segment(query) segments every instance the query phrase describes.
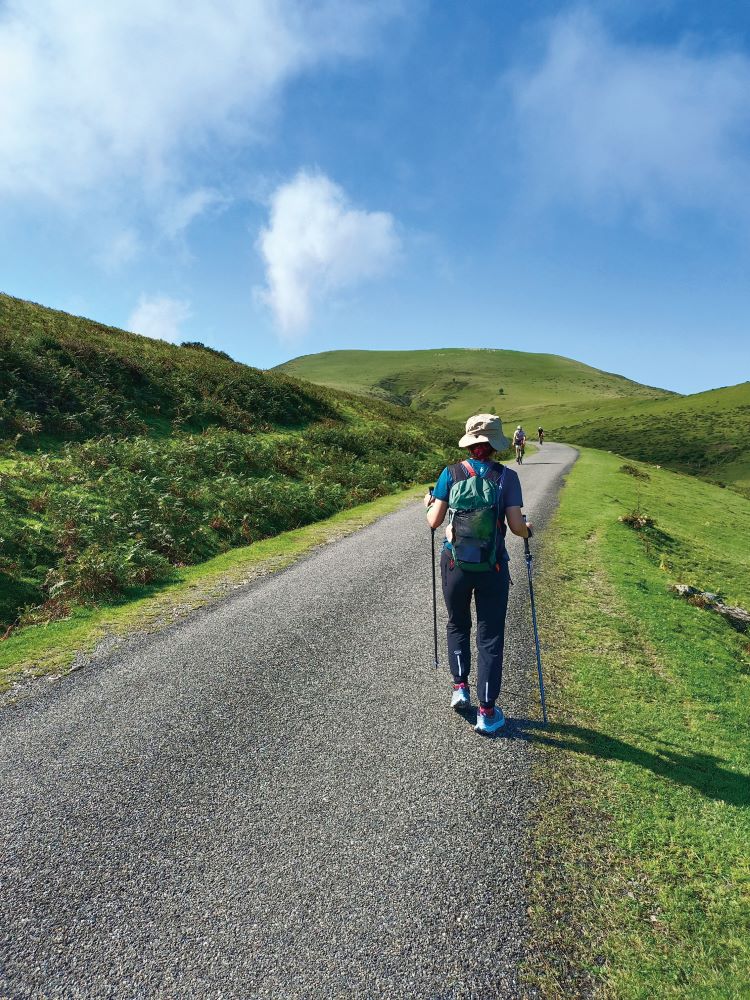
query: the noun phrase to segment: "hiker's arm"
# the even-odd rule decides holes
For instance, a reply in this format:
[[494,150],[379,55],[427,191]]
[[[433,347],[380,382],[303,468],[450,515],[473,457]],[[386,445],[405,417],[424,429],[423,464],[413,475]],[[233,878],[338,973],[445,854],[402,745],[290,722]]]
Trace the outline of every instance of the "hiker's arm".
[[531,522],[524,522],[522,511],[520,506],[510,506],[505,509],[505,515],[508,525],[513,533],[521,537],[530,537],[533,526]]
[[[432,501],[427,510],[427,519],[429,526],[433,529],[437,528],[444,520],[448,507],[448,502],[432,498]],[[427,500],[428,494],[425,498],[425,503]]]

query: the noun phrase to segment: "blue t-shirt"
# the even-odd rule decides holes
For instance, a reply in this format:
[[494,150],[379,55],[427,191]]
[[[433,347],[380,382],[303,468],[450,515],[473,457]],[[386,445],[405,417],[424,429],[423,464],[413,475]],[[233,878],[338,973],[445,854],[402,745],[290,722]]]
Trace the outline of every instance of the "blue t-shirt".
[[[523,507],[521,484],[516,471],[506,465],[501,482],[504,507],[516,506]],[[441,473],[434,489],[434,498],[448,502],[450,492],[453,482],[450,472],[450,468],[446,466]],[[469,463],[478,475],[485,476],[489,470],[491,463],[481,461],[474,459],[468,459]]]
[[[521,486],[518,474],[512,468],[505,466],[501,481],[502,497],[504,508],[515,506],[523,507],[523,503]],[[448,502],[450,492],[453,482],[449,467],[445,467],[440,475],[433,492],[435,499]],[[477,475],[484,476],[489,471],[490,463],[470,458],[468,460]],[[508,558],[503,541],[504,559]],[[450,549],[450,544],[446,540],[443,546]]]

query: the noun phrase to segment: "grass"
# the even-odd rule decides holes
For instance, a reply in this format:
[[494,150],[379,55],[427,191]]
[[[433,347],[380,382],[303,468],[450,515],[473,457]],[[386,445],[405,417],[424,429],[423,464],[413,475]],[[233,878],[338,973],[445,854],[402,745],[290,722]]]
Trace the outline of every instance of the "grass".
[[668,591],[670,582],[685,582],[723,595],[727,602],[750,608],[750,503],[744,498],[688,477],[585,448],[565,487],[557,516],[547,535],[539,600],[546,648],[551,724],[546,733],[529,727],[528,736],[541,746],[540,770],[548,777],[548,794],[538,813],[531,917],[536,948],[526,973],[544,997],[598,994],[625,1000],[653,998],[739,998],[750,994],[750,742],[746,717],[750,692],[750,636],[735,631],[718,615],[685,602]]
[[750,382],[685,397],[645,386],[560,356],[501,350],[444,349],[419,351],[334,351],[294,359],[276,369],[327,386],[343,387],[460,421],[475,412],[497,412],[509,428],[521,422],[532,437],[537,426],[543,425],[549,440],[561,440],[614,452],[706,478],[750,496]]
[[101,606],[77,606],[68,618],[16,631],[0,644],[0,692],[7,692],[20,680],[51,674],[59,674],[82,662],[103,642],[116,641],[135,632],[163,627],[258,577],[282,569],[303,557],[316,547],[336,540],[399,508],[424,493],[425,487],[420,486],[366,503],[312,524],[242,548],[234,549],[196,566],[178,568],[169,581],[131,590]]
[[376,396],[421,411],[438,413],[447,418],[464,422],[471,413],[494,412],[499,413],[508,427],[523,422],[532,434],[540,424],[546,429],[554,414],[580,415],[597,405],[616,409],[624,401],[665,397],[671,395],[664,390],[648,387],[561,356],[505,350],[447,348],[415,351],[336,351],[300,357],[285,363],[274,370],[309,380],[315,383]]
[[0,637],[15,629],[73,614],[79,605],[95,605],[143,586],[169,581],[180,568],[305,525],[427,479],[454,451],[455,428],[437,419],[426,424],[418,415],[387,403],[338,392],[247,367],[198,344],[177,347],[0,295],[0,592]]
[[572,421],[565,415],[556,416],[550,426],[551,434],[560,439],[601,449],[610,450],[669,468],[690,473],[731,488],[750,498],[750,381],[737,385],[682,397],[622,404],[616,413],[588,411],[583,419],[577,417]]

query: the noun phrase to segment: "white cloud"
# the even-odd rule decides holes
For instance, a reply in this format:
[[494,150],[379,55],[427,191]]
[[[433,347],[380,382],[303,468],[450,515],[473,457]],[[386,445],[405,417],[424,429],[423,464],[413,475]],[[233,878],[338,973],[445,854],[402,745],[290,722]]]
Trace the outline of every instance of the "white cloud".
[[376,28],[397,10],[397,0],[377,4],[362,0],[320,0],[314,5],[304,0],[221,0],[205,4],[168,0],[138,0],[99,4],[84,0],[8,0],[0,5],[0,197],[48,197],[67,207],[94,190],[132,199],[132,190],[154,197],[168,187],[184,189],[183,160],[187,155],[210,158],[219,142],[239,142],[258,137],[273,112],[276,95],[287,80],[327,59],[361,55]]
[[218,191],[206,188],[199,188],[187,194],[168,202],[160,214],[160,222],[162,230],[167,237],[174,239],[183,234],[192,222],[198,217],[213,208],[217,208],[226,204],[227,200]]
[[114,235],[105,247],[99,257],[100,262],[106,270],[114,272],[136,259],[142,251],[141,241],[136,231],[131,228],[125,228]]
[[128,329],[141,335],[178,344],[183,338],[180,327],[192,314],[188,301],[175,299],[165,296],[149,297],[141,296],[137,306],[128,320]]
[[750,59],[730,52],[712,53],[694,52],[687,44],[669,48],[619,43],[590,12],[579,10],[551,21],[541,61],[510,74],[526,180],[542,200],[583,204],[600,216],[633,210],[642,221],[659,221],[678,207],[730,213],[745,199],[750,172],[746,144],[750,129]]
[[271,309],[281,333],[287,336],[302,332],[310,322],[314,305],[333,291],[352,286],[382,273],[399,253],[399,242],[393,218],[389,213],[365,211],[351,207],[343,189],[323,175],[300,171],[293,180],[278,187],[271,197],[269,226],[261,231],[257,246],[265,262],[267,287],[260,292],[261,298]]

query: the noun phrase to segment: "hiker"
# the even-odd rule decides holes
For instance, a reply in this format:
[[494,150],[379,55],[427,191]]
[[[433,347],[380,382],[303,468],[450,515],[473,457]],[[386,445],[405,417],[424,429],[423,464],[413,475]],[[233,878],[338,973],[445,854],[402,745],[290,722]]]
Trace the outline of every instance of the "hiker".
[[515,448],[516,460],[520,465],[524,456],[526,435],[521,425],[518,425],[513,436],[513,444]]
[[523,503],[519,477],[515,471],[494,461],[493,455],[508,448],[510,441],[504,436],[500,417],[490,414],[479,414],[469,418],[459,447],[468,449],[468,458],[443,470],[432,493],[424,497],[428,523],[433,530],[443,523],[447,512],[449,521],[440,561],[443,595],[448,613],[447,638],[450,668],[453,680],[451,707],[458,711],[467,711],[471,706],[469,679],[471,663],[470,636],[472,626],[471,601],[474,596],[477,619],[477,697],[479,701],[476,730],[485,734],[495,733],[504,725],[505,717],[496,702],[501,689],[505,621],[510,581],[507,552],[504,541],[506,522],[513,534],[530,538],[532,525],[524,522],[521,510]]
[[540,445],[543,445],[544,437],[544,431],[542,427],[538,427],[538,441]]

